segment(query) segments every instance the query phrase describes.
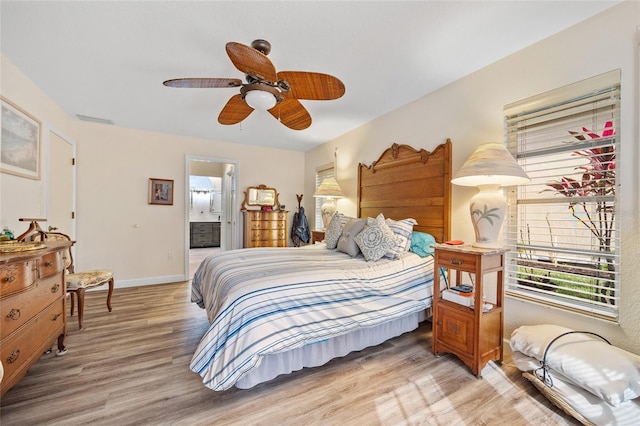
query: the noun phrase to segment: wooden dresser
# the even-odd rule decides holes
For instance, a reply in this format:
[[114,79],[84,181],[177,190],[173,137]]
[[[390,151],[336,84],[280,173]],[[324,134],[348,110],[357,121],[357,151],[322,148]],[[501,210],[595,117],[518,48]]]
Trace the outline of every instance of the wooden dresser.
[[281,211],[243,210],[243,248],[262,247],[288,247],[287,223],[288,211]]
[[37,362],[44,352],[50,349],[57,339],[59,353],[65,352],[64,341],[66,330],[65,297],[66,293],[64,274],[66,250],[73,242],[47,242],[45,248],[14,253],[0,253],[0,300],[1,330],[0,353],[4,371],[4,376],[1,383],[0,395],[2,395],[20,380],[31,366]]

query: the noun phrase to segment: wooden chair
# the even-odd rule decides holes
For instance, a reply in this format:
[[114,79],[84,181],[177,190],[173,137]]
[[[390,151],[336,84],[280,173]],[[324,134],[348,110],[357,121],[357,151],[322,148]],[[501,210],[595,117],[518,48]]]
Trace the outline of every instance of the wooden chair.
[[[75,272],[71,248],[66,252],[65,266],[67,273],[65,278],[67,290],[71,297],[71,315],[74,315],[74,296],[77,297],[79,329],[82,329],[85,289],[100,286],[108,283],[109,286],[107,300],[107,306],[110,313],[112,310],[111,301],[114,285],[113,271],[106,269],[93,270],[80,272]],[[70,237],[66,234],[55,232],[46,232],[44,236],[45,240],[54,241],[71,241]],[[33,239],[37,240],[42,237],[37,236]]]

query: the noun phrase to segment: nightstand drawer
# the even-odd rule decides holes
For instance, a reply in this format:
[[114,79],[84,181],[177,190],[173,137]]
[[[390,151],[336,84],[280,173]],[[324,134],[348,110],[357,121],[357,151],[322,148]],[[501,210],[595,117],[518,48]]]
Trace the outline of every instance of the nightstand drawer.
[[438,253],[438,260],[439,266],[458,270],[469,271],[474,271],[476,267],[478,259],[478,256],[474,254],[458,252],[452,252],[442,251]]

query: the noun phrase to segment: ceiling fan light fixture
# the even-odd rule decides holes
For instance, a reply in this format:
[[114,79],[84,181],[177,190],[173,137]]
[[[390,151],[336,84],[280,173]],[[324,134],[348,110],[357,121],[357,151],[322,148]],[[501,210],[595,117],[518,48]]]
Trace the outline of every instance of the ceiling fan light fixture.
[[279,90],[276,88],[267,84],[261,83],[252,83],[246,85],[241,88],[241,93],[246,103],[254,109],[266,111],[272,108],[282,100],[282,96]]
[[262,110],[266,111],[272,108],[277,104],[277,100],[275,96],[271,93],[260,90],[254,90],[249,92],[245,96],[245,100],[248,105],[257,110]]

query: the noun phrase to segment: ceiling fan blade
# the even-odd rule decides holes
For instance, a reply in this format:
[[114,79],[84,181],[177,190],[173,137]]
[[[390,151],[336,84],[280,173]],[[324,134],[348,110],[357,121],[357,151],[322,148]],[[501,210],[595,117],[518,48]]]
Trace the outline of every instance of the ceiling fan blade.
[[245,102],[240,94],[232,96],[221,111],[218,117],[218,123],[225,125],[231,125],[239,123],[251,114],[255,110]]
[[303,130],[307,128],[311,125],[312,119],[308,112],[300,102],[297,99],[285,98],[278,104],[267,111],[287,127],[296,130]]
[[218,88],[237,87],[242,85],[242,81],[240,79],[230,78],[181,78],[177,79],[171,79],[163,82],[164,85],[169,87],[186,88]]
[[339,79],[333,76],[325,74],[312,72],[290,71],[283,71],[277,73],[278,80],[284,80],[288,82],[290,86],[290,91],[282,94],[287,98],[314,100],[330,100],[337,99],[344,95],[345,91],[345,86]]
[[277,81],[277,76],[275,67],[266,55],[251,47],[235,42],[230,42],[226,44],[226,50],[229,57],[237,69],[245,73],[273,83]]

